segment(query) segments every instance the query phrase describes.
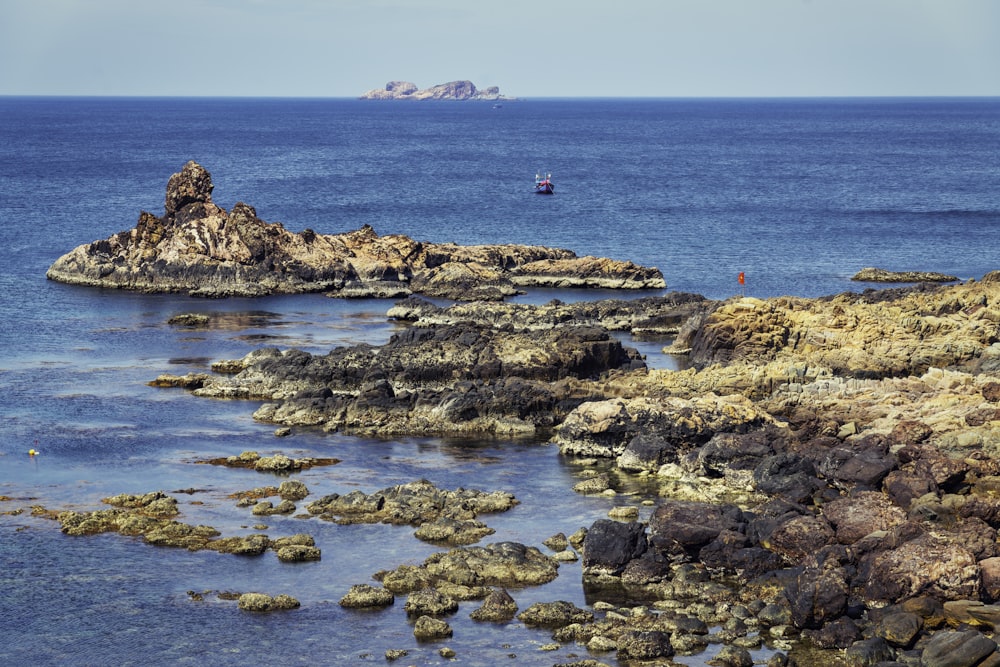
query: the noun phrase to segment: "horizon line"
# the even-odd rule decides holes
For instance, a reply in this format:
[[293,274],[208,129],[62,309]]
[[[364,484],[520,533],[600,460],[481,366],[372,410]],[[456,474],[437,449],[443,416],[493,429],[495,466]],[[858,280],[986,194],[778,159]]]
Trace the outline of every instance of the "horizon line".
[[308,100],[353,100],[378,103],[409,102],[419,103],[434,102],[516,102],[530,100],[719,100],[781,99],[785,100],[804,99],[985,99],[1000,98],[1000,93],[994,94],[884,94],[880,95],[862,94],[783,95],[644,95],[640,96],[620,95],[562,95],[518,97],[514,96],[502,96],[497,99],[443,99],[428,99],[418,100],[396,99],[376,100],[364,99],[360,96],[326,95],[245,95],[241,94],[227,95],[179,94],[103,94],[81,93],[0,93],[0,98],[51,98],[110,99],[241,99]]

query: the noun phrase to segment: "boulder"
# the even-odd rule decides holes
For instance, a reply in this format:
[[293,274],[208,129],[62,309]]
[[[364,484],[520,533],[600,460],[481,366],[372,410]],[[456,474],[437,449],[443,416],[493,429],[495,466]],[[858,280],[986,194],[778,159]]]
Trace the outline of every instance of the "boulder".
[[845,657],[848,665],[864,666],[882,664],[890,661],[895,657],[895,653],[884,639],[877,637],[858,641],[846,648]]
[[570,602],[564,601],[557,601],[549,603],[535,603],[517,615],[518,620],[529,626],[552,628],[560,628],[576,623],[587,623],[594,620],[594,613],[580,608]]
[[785,558],[787,562],[794,563],[800,562],[808,556],[814,554],[823,547],[835,541],[835,533],[827,520],[820,516],[808,515],[799,515],[782,522],[777,525],[762,542],[762,545]]
[[688,555],[696,558],[699,551],[726,530],[741,534],[745,528],[742,513],[738,507],[701,502],[665,500],[657,506],[649,520],[649,544],[665,554]]
[[484,600],[481,606],[470,614],[470,618],[477,621],[506,622],[513,618],[517,612],[518,606],[514,600],[504,588],[494,588]]
[[823,517],[835,528],[837,540],[844,544],[852,544],[873,532],[887,530],[906,521],[906,513],[900,508],[892,504],[884,494],[873,492],[863,492],[854,496],[844,497],[825,504],[822,509]]
[[981,664],[983,660],[997,651],[997,644],[976,630],[953,631],[949,630],[935,633],[928,639],[921,656],[921,667],[973,667]]
[[347,608],[382,608],[394,605],[395,597],[392,592],[383,587],[376,587],[366,584],[353,585],[350,590],[339,601],[340,606]]
[[410,593],[404,607],[408,615],[415,616],[427,615],[438,616],[453,613],[458,609],[459,605],[457,601],[431,588],[426,588]]
[[631,561],[642,556],[647,547],[645,527],[638,523],[624,523],[608,519],[599,519],[589,528],[583,544],[583,574],[600,575],[619,575]]
[[792,623],[799,628],[815,628],[840,617],[846,612],[849,595],[849,573],[835,561],[829,560],[815,566],[798,568],[796,578],[787,585],[784,592],[790,606]]
[[978,565],[973,555],[960,544],[950,542],[946,535],[938,536],[926,533],[893,548],[867,553],[861,560],[859,571],[864,577],[861,588],[862,596],[867,603],[876,605],[901,601],[919,594],[930,595],[940,600],[979,599],[981,585]]
[[883,639],[892,646],[905,649],[911,647],[916,640],[923,626],[923,621],[918,614],[901,610],[894,610],[879,616],[874,625],[874,631],[877,636]]
[[447,622],[430,616],[421,616],[415,621],[413,633],[416,639],[420,641],[431,641],[453,636],[453,630]]
[[629,631],[620,636],[618,642],[617,659],[622,660],[653,660],[672,657],[675,651],[670,638],[670,633],[661,631]]
[[254,612],[264,612],[294,609],[300,606],[299,601],[292,597],[284,594],[274,596],[258,593],[244,593],[239,596],[238,603],[239,609]]

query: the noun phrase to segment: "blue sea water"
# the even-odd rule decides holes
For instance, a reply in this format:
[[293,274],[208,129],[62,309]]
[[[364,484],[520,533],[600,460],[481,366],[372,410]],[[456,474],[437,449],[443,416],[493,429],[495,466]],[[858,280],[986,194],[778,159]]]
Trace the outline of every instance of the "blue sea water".
[[[104,496],[181,489],[182,521],[214,525],[226,534],[251,533],[257,520],[227,497],[232,492],[274,483],[274,478],[194,464],[194,460],[252,450],[340,458],[343,463],[300,475],[314,495],[379,488],[424,477],[442,486],[510,490],[523,502],[513,511],[484,519],[498,532],[486,539],[531,542],[589,525],[616,503],[636,503],[641,497],[591,498],[569,492],[579,471],[545,443],[426,439],[379,441],[303,431],[281,440],[251,418],[254,403],[205,400],[145,385],[159,374],[206,370],[212,361],[240,356],[264,344],[320,351],[355,342],[382,343],[399,327],[384,317],[391,302],[335,300],[316,295],[210,301],[67,286],[45,280],[45,270],[63,252],[134,226],[141,209],[162,215],[166,180],[192,158],[212,172],[215,201],[226,208],[244,200],[266,221],[333,234],[371,224],[377,232],[445,242],[542,244],[659,267],[670,288],[722,299],[741,291],[735,276],[746,273],[746,294],[817,296],[873,287],[849,281],[861,267],[944,272],[967,280],[1000,268],[1000,99],[525,100],[493,105],[466,103],[376,103],[353,100],[0,98],[0,418],[0,513],[0,663],[13,665],[242,664],[265,655],[270,664],[382,664],[386,648],[408,648],[407,664],[445,664],[436,644],[416,645],[401,605],[371,615],[344,611],[335,603],[354,583],[366,583],[377,570],[420,561],[435,550],[404,529],[384,526],[343,527],[296,518],[268,518],[270,536],[310,531],[323,551],[322,562],[299,565],[155,548],[119,535],[69,539],[54,522],[30,516],[30,507],[98,509]],[[451,620],[460,664],[550,665],[587,652],[583,646],[540,652],[549,635],[514,624],[500,629],[473,623],[466,604]],[[187,590],[287,592],[304,602],[296,612],[253,617],[224,602],[192,602]],[[522,609],[537,600],[567,599],[585,606],[578,565],[566,564],[553,585],[512,592]],[[187,312],[214,313],[215,328],[193,332],[166,325],[170,316]],[[530,193],[536,171],[552,172],[557,193],[549,198]],[[607,294],[535,291],[521,300],[593,298]],[[647,344],[650,364],[668,364]],[[677,661],[702,665],[705,655]]]

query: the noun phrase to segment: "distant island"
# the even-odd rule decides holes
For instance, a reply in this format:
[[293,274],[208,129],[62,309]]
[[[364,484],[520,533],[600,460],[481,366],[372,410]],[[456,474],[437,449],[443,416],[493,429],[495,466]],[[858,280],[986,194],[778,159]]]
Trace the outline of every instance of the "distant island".
[[480,90],[469,80],[461,80],[437,85],[426,89],[419,89],[414,83],[403,81],[389,81],[384,88],[371,90],[363,94],[359,99],[366,100],[435,100],[464,101],[469,100],[488,101],[511,100],[501,94],[498,86],[493,86]]

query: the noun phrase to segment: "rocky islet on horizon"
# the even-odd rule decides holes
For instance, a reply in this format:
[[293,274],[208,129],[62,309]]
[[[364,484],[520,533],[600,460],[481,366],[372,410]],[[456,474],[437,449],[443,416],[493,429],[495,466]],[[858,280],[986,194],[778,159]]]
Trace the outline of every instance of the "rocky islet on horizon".
[[504,101],[513,99],[501,95],[499,87],[495,86],[479,89],[469,80],[459,80],[433,86],[426,89],[419,89],[414,83],[403,81],[390,81],[383,88],[370,90],[362,95],[359,99],[366,100],[400,100],[421,101],[434,100],[457,101]]
[[[394,436],[451,433],[533,434],[558,446],[581,480],[569,493],[605,494],[638,483],[658,491],[644,511],[625,506],[585,526],[567,526],[568,539],[538,537],[552,555],[527,545],[460,546],[414,565],[372,575],[383,587],[372,604],[384,605],[392,594],[408,594],[408,610],[425,617],[453,613],[460,600],[503,598],[503,589],[551,581],[562,553],[581,557],[585,589],[594,613],[555,601],[523,612],[522,623],[550,628],[554,642],[580,644],[596,656],[613,651],[620,660],[664,660],[721,643],[725,664],[750,664],[748,650],[765,645],[778,650],[769,665],[884,664],[981,667],[1000,663],[994,635],[1000,616],[1000,280],[1000,272],[954,285],[926,284],[809,299],[792,297],[712,299],[677,293],[639,299],[534,305],[479,301],[441,307],[415,295],[394,304],[387,315],[410,326],[382,346],[360,345],[335,349],[324,355],[266,347],[237,360],[219,360],[214,373],[154,379],[158,386],[185,387],[200,396],[265,400],[254,417],[281,425]],[[261,537],[252,543],[220,537],[209,529],[181,529],[163,497],[150,495],[151,504],[170,511],[150,522],[154,545],[165,530],[176,532],[179,546],[263,552],[278,546]],[[384,521],[389,490],[312,501],[310,514],[336,521]],[[673,338],[668,351],[685,357],[690,367],[677,371],[652,370],[613,333]],[[490,533],[473,513],[430,517],[422,527],[428,539],[464,544]],[[130,517],[132,498],[104,513],[118,532],[138,530],[149,520]],[[204,200],[172,205],[168,188],[169,225],[205,208]],[[67,533],[97,518],[74,512],[60,516]],[[420,484],[407,488],[403,498],[448,495]],[[315,547],[296,537],[289,557],[307,557]],[[510,619],[516,611],[507,601],[499,618]],[[509,505],[514,495],[487,493]],[[203,326],[194,317],[176,326]]]

